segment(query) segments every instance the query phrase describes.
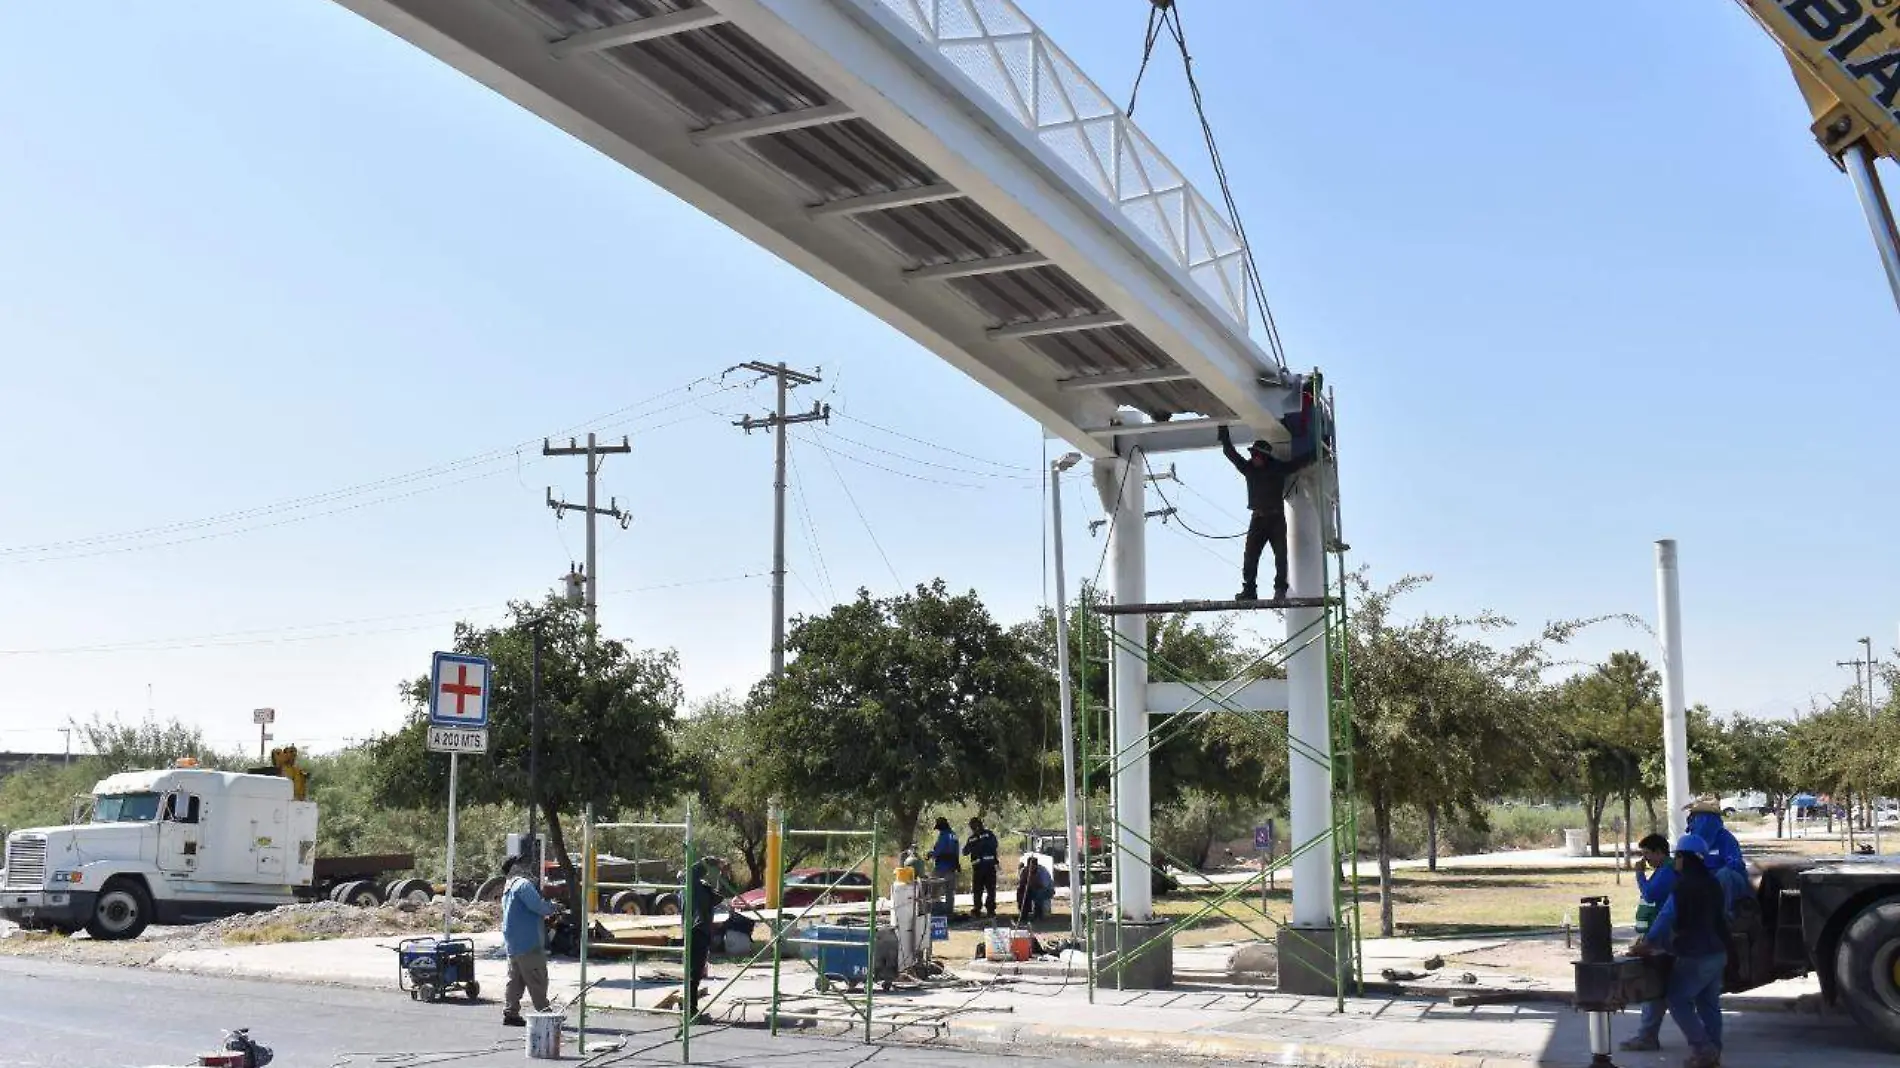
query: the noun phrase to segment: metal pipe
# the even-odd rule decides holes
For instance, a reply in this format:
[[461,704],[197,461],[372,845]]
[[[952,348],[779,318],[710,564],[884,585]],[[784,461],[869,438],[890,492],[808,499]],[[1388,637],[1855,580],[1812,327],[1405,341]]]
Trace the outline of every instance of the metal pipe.
[[1066,849],[1069,870],[1071,935],[1078,946],[1083,940],[1082,847],[1076,843],[1085,835],[1078,826],[1076,788],[1076,747],[1072,677],[1069,653],[1069,613],[1066,594],[1062,508],[1061,475],[1081,460],[1080,454],[1071,452],[1052,463],[1050,475],[1054,566],[1057,664],[1058,668],[1063,777]]
[[1660,640],[1663,654],[1665,783],[1671,841],[1679,838],[1686,830],[1686,807],[1691,802],[1687,758],[1686,706],[1684,686],[1677,542],[1671,538],[1655,542]]
[[[1147,743],[1147,627],[1144,615],[1118,615],[1110,621],[1116,637],[1113,664],[1112,710],[1114,731],[1110,748],[1128,755],[1118,763],[1113,777],[1116,844],[1113,867],[1118,918],[1142,923],[1153,918],[1149,747]],[[1146,463],[1138,451],[1129,456],[1096,461],[1093,474],[1106,511],[1112,516],[1109,537],[1114,601],[1125,604],[1145,602],[1145,519]]]
[[1896,303],[1900,306],[1900,234],[1896,234],[1895,221],[1875,165],[1875,156],[1863,139],[1851,145],[1841,154],[1840,158],[1854,186],[1890,284]]
[[[1311,638],[1322,626],[1323,606],[1286,609],[1287,642],[1297,649],[1288,659],[1289,796],[1293,843],[1319,842],[1332,832],[1332,742],[1328,700],[1327,645]],[[1290,594],[1297,599],[1325,597],[1324,531],[1315,488],[1306,476],[1300,476],[1288,501],[1288,545]],[[1292,858],[1292,899],[1290,927],[1324,930],[1334,928],[1335,882],[1330,849],[1307,849]]]

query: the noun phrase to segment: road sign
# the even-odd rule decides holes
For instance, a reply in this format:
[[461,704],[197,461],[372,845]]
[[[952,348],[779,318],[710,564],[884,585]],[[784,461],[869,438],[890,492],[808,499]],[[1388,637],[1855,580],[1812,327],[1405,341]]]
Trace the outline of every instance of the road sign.
[[436,651],[432,660],[430,725],[474,730],[485,728],[488,722],[488,702],[492,664],[485,658]]
[[253,715],[254,723],[260,725],[270,724],[274,722],[275,716],[275,712],[274,708],[259,708],[254,710]]
[[1259,850],[1272,850],[1274,834],[1273,826],[1270,824],[1258,825],[1254,828],[1254,849]]
[[431,724],[427,732],[426,748],[430,751],[454,753],[483,753],[488,751],[488,733],[486,729],[478,728],[443,727]]

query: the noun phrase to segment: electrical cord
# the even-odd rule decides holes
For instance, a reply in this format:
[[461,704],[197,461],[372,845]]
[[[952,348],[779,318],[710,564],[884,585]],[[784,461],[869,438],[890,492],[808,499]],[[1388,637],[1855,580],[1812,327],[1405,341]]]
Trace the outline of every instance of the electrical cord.
[[1164,506],[1173,511],[1173,518],[1178,525],[1189,533],[1210,540],[1231,540],[1245,537],[1248,532],[1244,530],[1238,533],[1227,535],[1212,535],[1198,530],[1188,523],[1181,515],[1179,511],[1161,488],[1160,482],[1155,482],[1152,487],[1163,502]]

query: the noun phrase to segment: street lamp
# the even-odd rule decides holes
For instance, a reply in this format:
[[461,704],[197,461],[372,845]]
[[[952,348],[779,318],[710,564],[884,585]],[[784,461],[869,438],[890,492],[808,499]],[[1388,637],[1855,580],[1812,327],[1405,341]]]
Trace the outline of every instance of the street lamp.
[[1080,453],[1070,452],[1051,462],[1051,493],[1059,692],[1063,761],[1065,834],[1070,840],[1068,847],[1071,923],[1071,936],[1079,946],[1083,937],[1083,869],[1086,863],[1086,835],[1077,827],[1076,752],[1069,646],[1069,630],[1063,545],[1061,476],[1083,460]]

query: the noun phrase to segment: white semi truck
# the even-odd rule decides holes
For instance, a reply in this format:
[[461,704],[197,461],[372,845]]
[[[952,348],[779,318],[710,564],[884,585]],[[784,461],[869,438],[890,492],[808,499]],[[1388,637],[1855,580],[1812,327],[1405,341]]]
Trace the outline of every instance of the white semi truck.
[[6,839],[4,879],[0,879],[0,915],[24,927],[70,933],[84,929],[97,939],[134,939],[150,924],[190,923],[267,909],[340,891],[332,896],[358,905],[430,890],[421,880],[406,880],[385,891],[369,880],[381,873],[413,866],[408,855],[316,858],[318,806],[302,798],[304,782],[293,752],[262,774],[204,770],[185,760],[173,769],[119,773],[94,786],[91,823],[13,831]]

